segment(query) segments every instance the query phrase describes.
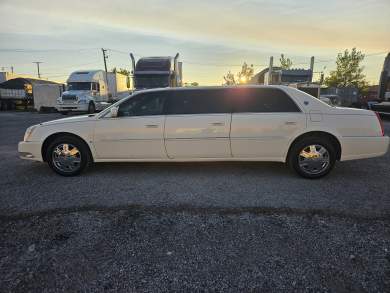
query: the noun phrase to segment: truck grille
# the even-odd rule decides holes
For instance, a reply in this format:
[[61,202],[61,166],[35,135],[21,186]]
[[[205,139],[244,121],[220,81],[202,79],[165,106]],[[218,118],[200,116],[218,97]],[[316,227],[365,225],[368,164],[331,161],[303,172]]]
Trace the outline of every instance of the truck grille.
[[77,96],[73,95],[63,95],[62,97],[62,101],[65,103],[73,103],[77,101]]

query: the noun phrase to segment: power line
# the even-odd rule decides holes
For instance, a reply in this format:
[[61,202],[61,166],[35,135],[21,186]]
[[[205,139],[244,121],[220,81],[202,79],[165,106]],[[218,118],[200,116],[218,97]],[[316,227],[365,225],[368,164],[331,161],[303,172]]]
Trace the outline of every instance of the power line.
[[70,49],[31,49],[11,48],[0,48],[0,52],[19,53],[31,53],[50,52],[79,52],[83,51],[96,50],[100,48],[90,48]]
[[[183,63],[194,65],[207,66],[224,67],[240,67],[243,65],[241,64],[232,64],[214,63],[210,63],[194,62],[183,60]],[[267,66],[269,65],[263,64],[248,64],[251,65],[261,67]]]
[[[61,66],[62,69],[72,68],[76,67],[80,67],[84,66],[93,65],[100,64],[100,62],[98,61],[93,62],[80,64],[78,64],[65,66]],[[56,69],[59,67],[49,67],[46,69]]]
[[[107,50],[121,54],[129,55],[130,53],[131,52],[127,52],[114,49],[108,48],[107,49]],[[140,55],[134,54],[132,55],[138,56]]]

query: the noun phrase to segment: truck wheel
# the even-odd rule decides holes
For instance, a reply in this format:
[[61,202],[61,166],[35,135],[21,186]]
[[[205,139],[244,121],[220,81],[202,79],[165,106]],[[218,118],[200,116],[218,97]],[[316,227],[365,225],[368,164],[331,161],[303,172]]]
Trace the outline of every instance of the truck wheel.
[[288,159],[288,163],[301,177],[312,179],[320,178],[328,174],[334,166],[336,161],[336,153],[334,145],[326,138],[319,136],[317,137],[306,137],[296,142],[291,148]]
[[90,102],[88,106],[88,113],[90,114],[94,114],[96,110],[95,108],[95,104],[92,102]]
[[88,166],[91,161],[90,153],[88,147],[84,142],[77,138],[72,136],[63,136],[56,139],[51,143],[47,149],[46,156],[46,160],[51,169],[57,173],[63,176],[74,176],[79,174]]
[[9,101],[3,101],[2,105],[2,109],[3,111],[7,111],[9,109],[8,105],[9,107],[8,102]]

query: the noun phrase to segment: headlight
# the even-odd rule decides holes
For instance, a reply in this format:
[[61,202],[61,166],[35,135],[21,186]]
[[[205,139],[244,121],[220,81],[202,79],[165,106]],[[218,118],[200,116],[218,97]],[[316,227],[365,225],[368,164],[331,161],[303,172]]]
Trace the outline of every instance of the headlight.
[[23,139],[25,142],[29,140],[33,132],[37,127],[39,125],[34,125],[28,128],[27,129],[24,136],[24,139]]

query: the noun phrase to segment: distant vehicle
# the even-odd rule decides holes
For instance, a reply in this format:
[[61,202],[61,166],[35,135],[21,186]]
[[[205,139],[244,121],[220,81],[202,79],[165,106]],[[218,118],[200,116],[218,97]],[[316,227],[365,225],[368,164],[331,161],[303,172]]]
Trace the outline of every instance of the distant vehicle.
[[380,79],[378,97],[381,102],[380,103],[376,103],[371,105],[371,109],[380,113],[381,114],[386,115],[390,115],[390,52],[385,59]]
[[340,96],[336,95],[328,94],[324,95],[320,95],[319,99],[324,102],[330,105],[335,106],[341,106],[342,103],[341,100]]
[[55,111],[56,107],[57,100],[64,90],[64,84],[34,84],[32,88],[33,94],[33,102],[35,110],[42,112],[51,112]]
[[69,112],[82,112],[93,113],[96,111],[100,111],[109,106],[114,101],[116,101],[129,95],[130,89],[130,85],[129,78],[122,74],[110,72],[107,73],[102,70],[93,70],[89,71],[77,71],[72,73],[67,80],[67,90],[58,98],[56,107],[59,112],[66,115]]
[[[55,88],[56,92],[61,92],[63,85],[58,83],[40,79],[18,77],[16,78],[10,79],[4,82],[0,83],[0,110],[7,110],[24,109],[31,108],[35,103],[37,98],[38,105],[39,103],[40,94],[44,94],[50,97],[51,90],[46,91],[44,89]],[[34,91],[38,86],[42,86],[44,90],[41,90],[38,94],[38,91]],[[53,98],[55,102],[58,96]]]
[[82,116],[56,120],[29,127],[18,147],[21,158],[47,162],[52,169],[59,174],[69,176],[79,174],[90,162],[149,161],[274,161],[285,162],[294,168],[297,173],[306,178],[318,178],[327,174],[333,167],[336,160],[343,161],[381,156],[387,152],[390,137],[384,135],[384,130],[380,120],[374,112],[368,110],[332,107],[301,91],[285,86],[241,86],[239,87],[226,87],[159,89],[136,92],[131,96],[118,102],[95,116]]
[[133,54],[130,55],[132,61],[133,71],[133,82],[135,90],[170,87],[182,87],[182,63],[178,61],[179,57],[178,52],[175,57],[168,56],[158,57],[145,57],[141,58],[136,62]]

